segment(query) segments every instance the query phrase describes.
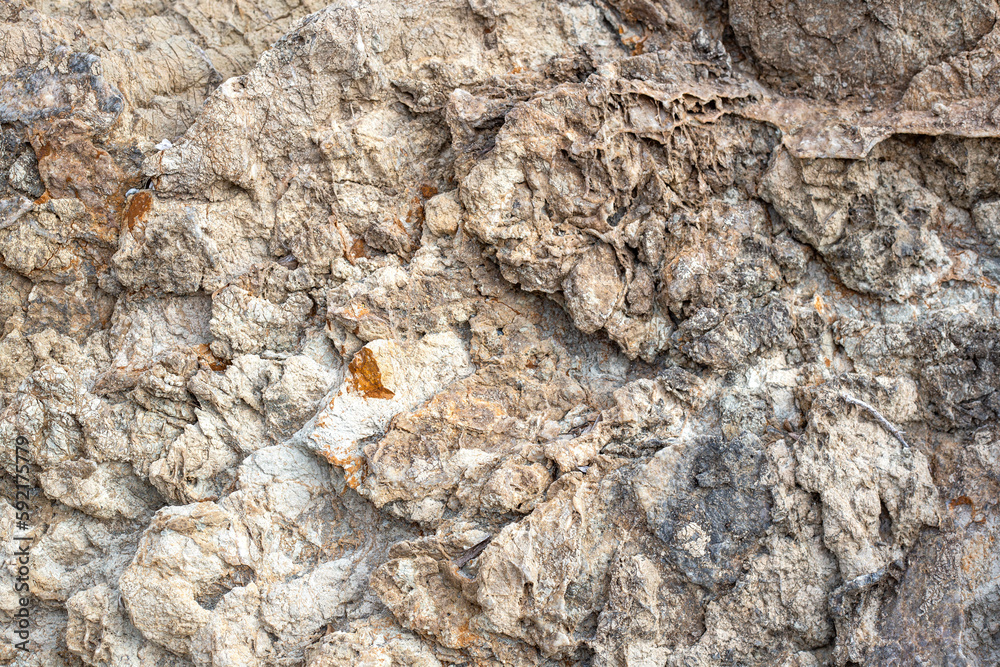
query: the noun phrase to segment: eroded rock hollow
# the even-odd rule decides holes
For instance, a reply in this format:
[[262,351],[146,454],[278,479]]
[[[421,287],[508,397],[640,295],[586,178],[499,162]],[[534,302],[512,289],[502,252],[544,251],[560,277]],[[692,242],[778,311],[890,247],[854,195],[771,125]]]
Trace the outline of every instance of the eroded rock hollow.
[[[594,667],[941,665],[986,667],[1000,663],[1000,12],[995,0],[874,1],[636,0],[0,0],[0,554],[0,617],[6,624],[0,662],[27,666]],[[31,538],[29,592],[17,593],[21,538]],[[25,594],[31,618],[29,651],[14,632]]]

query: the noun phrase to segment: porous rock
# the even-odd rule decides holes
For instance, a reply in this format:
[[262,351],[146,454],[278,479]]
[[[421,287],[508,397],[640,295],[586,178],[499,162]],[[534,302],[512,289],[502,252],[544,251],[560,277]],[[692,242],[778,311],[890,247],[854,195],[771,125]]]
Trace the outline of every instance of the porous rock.
[[[995,0],[842,3],[680,0],[235,0],[134,1],[0,0],[0,556],[0,619],[13,628],[23,595],[30,601],[32,652],[0,640],[2,665],[410,667],[702,666],[991,665],[1000,661],[998,515],[1000,440],[1000,31]],[[29,590],[20,591],[17,547],[31,537]]]

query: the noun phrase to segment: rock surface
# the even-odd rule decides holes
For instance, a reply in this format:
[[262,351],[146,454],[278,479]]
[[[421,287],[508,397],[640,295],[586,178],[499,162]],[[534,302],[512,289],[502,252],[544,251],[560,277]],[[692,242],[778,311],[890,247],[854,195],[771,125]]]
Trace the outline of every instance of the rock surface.
[[[0,664],[237,667],[280,665],[402,667],[994,665],[1000,662],[1000,12],[995,0],[836,3],[690,0],[177,0],[0,0],[0,546],[6,567],[0,569]],[[17,537],[31,536],[31,651],[15,648]],[[16,438],[27,443],[30,526],[18,525]]]

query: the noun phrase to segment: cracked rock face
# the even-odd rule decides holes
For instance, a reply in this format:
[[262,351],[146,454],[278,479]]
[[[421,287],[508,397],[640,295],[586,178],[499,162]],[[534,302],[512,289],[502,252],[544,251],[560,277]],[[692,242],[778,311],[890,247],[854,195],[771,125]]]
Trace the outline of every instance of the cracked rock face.
[[[690,0],[179,0],[0,0],[0,547],[6,567],[0,569],[0,664],[205,667],[698,666],[996,665],[1000,660],[1000,18],[995,0],[835,3]],[[31,651],[16,649],[18,544],[30,535]],[[16,482],[29,485],[30,525],[20,524]]]

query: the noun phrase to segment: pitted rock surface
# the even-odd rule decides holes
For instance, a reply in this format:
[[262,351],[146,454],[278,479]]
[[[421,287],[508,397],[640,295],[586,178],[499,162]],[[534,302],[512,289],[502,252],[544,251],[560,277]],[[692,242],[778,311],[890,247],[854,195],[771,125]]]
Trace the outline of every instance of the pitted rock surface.
[[[139,667],[412,667],[994,665],[1000,661],[1000,35],[996,0],[835,3],[691,0],[109,0],[0,0],[0,551],[7,566],[0,569],[0,664]],[[17,539],[31,536],[31,652],[17,649]],[[29,485],[30,527],[21,525],[17,480]],[[17,437],[26,438],[27,471],[18,468]]]

